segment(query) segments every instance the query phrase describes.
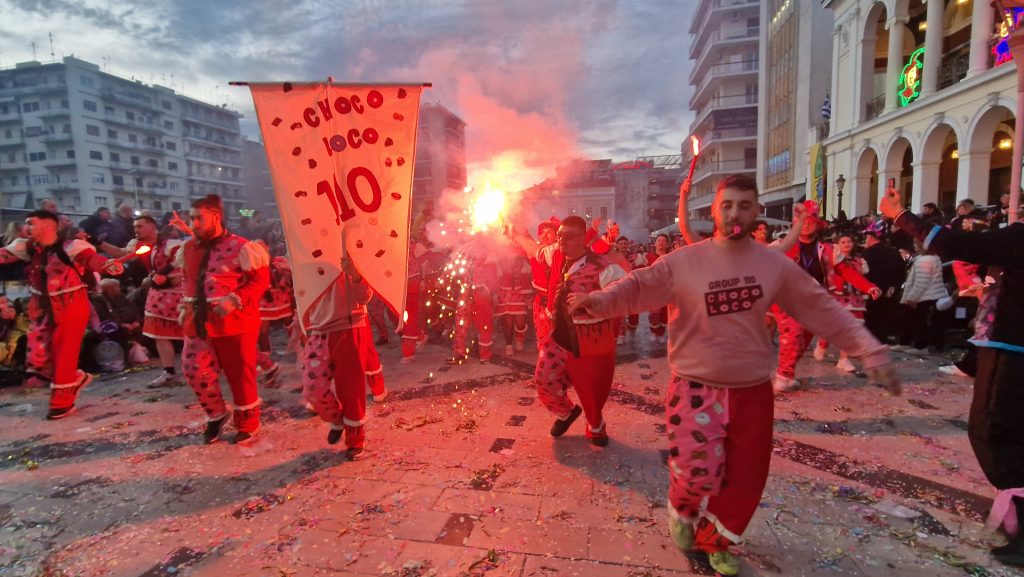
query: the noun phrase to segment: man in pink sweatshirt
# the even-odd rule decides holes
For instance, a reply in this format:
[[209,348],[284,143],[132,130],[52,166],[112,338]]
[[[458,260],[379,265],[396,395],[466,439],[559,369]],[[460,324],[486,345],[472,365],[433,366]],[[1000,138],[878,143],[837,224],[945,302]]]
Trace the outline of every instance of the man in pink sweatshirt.
[[782,253],[759,245],[748,236],[759,213],[757,183],[749,177],[734,175],[719,181],[712,209],[716,227],[715,237],[677,250],[596,292],[570,294],[568,300],[573,313],[585,312],[600,318],[615,318],[668,305],[668,356],[672,377],[667,396],[668,437],[671,442],[669,502],[671,536],[681,550],[707,553],[713,569],[724,575],[737,574],[738,562],[727,549],[739,539],[757,509],[766,482],[772,450],[773,394],[770,377],[775,354],[762,320],[772,304],[777,304],[804,326],[862,360],[866,369],[896,395],[901,388],[886,349],[815,281]]

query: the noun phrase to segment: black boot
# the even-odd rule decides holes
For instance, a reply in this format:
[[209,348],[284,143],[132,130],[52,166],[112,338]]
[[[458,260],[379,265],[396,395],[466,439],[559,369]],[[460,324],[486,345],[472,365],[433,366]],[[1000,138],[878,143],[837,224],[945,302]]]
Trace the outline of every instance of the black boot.
[[1024,526],[1024,498],[1020,497],[1013,497],[1013,501],[1016,509],[1018,524],[1018,532],[1016,536],[1012,538],[1008,544],[1000,547],[994,548],[991,552],[994,558],[1004,564],[1024,566]]

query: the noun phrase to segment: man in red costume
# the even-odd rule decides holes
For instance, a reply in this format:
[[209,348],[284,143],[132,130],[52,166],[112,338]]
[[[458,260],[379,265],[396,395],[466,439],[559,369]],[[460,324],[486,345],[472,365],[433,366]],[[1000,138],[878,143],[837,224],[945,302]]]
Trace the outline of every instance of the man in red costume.
[[[844,280],[871,298],[877,298],[882,292],[869,281],[846,259],[836,263],[834,257],[835,250],[831,243],[818,241],[816,236],[826,224],[818,215],[819,210],[816,201],[804,201],[806,218],[799,234],[799,241],[788,250],[786,255],[795,262],[822,287],[828,290],[830,281]],[[802,325],[786,312],[778,309],[775,314],[779,333],[779,347],[778,366],[772,376],[772,382],[775,392],[782,392],[792,389],[799,384],[795,377],[795,368],[814,334],[805,330]]]
[[47,419],[61,419],[74,412],[78,393],[92,381],[92,375],[77,369],[81,343],[91,316],[86,276],[98,272],[120,274],[124,270],[120,262],[98,255],[92,245],[82,239],[60,240],[58,215],[44,210],[30,212],[26,220],[28,238],[20,238],[0,250],[0,265],[27,261],[27,276],[31,297],[28,310],[30,322],[28,337],[27,371],[37,378],[51,381],[51,396]]
[[[607,320],[595,319],[586,314],[570,314],[566,298],[569,293],[595,291],[626,275],[624,270],[604,256],[596,254],[588,248],[586,222],[578,216],[571,216],[563,220],[557,234],[559,248],[553,259],[559,268],[552,269],[548,284],[548,298],[545,311],[549,319],[547,333],[539,335],[539,353],[535,374],[538,398],[557,417],[550,431],[553,437],[561,437],[580,415],[584,414],[587,422],[586,437],[596,446],[606,446],[609,439],[603,415],[603,407],[609,395],[614,375],[616,342],[619,319]],[[580,404],[573,404],[566,394],[570,386],[576,391]]]
[[[346,446],[346,457],[351,461],[362,453],[365,441],[366,397],[367,350],[373,350],[372,335],[369,325],[366,306],[373,293],[349,257],[344,257],[341,263],[342,271],[333,285],[312,305],[300,321],[307,336],[303,350],[302,366],[303,396],[319,417],[331,426],[326,441],[332,445],[338,443],[344,434]],[[383,392],[383,379],[379,385]]]
[[219,195],[209,195],[194,202],[190,212],[193,238],[186,241],[178,253],[183,274],[182,326],[185,335],[183,366],[186,379],[196,394],[208,418],[203,440],[208,444],[218,441],[229,414],[217,380],[222,370],[230,386],[234,404],[235,444],[252,444],[260,425],[260,401],[256,384],[257,347],[260,325],[259,301],[269,285],[269,255],[263,246],[225,230],[223,206]]
[[123,249],[105,242],[100,245],[103,251],[115,257],[130,258],[142,247],[149,247],[150,251],[139,257],[147,272],[150,285],[146,295],[143,335],[154,339],[163,371],[148,386],[155,388],[179,383],[176,373],[174,341],[182,341],[183,335],[177,316],[182,294],[180,268],[175,266],[176,256],[183,242],[169,236],[170,230],[160,231],[155,220],[147,215],[137,216],[134,222],[135,237]]

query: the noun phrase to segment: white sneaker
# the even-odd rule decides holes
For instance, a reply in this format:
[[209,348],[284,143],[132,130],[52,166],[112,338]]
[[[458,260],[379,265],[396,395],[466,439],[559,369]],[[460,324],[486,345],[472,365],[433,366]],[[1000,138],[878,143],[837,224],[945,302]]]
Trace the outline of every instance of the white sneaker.
[[280,365],[275,363],[275,364],[265,371],[262,374],[257,380],[261,382],[266,385],[270,385],[275,383],[279,374],[281,369]]
[[513,356],[514,353],[512,345],[506,345],[504,350],[505,356]]
[[408,355],[410,356],[405,356],[401,357],[400,362],[402,364],[408,364],[413,362],[415,358],[415,355]]
[[816,360],[821,361],[825,359],[827,349],[819,345],[815,346],[813,353],[813,358]]
[[165,370],[161,370],[159,375],[150,382],[147,386],[149,388],[158,388],[177,384],[178,380],[177,375],[169,373]]
[[851,361],[847,358],[843,357],[837,362],[836,367],[839,370],[845,372],[855,372],[856,368]]
[[783,393],[794,389],[799,386],[799,381],[794,378],[788,378],[778,374],[777,372],[773,372],[771,378],[772,386],[775,393]]
[[970,378],[970,376],[961,370],[955,365],[947,365],[945,366],[941,366],[938,368],[939,372],[947,375]]
[[372,398],[375,403],[379,403],[384,401],[388,397],[389,393],[389,389],[385,389],[382,393],[378,395],[376,394],[372,394]]

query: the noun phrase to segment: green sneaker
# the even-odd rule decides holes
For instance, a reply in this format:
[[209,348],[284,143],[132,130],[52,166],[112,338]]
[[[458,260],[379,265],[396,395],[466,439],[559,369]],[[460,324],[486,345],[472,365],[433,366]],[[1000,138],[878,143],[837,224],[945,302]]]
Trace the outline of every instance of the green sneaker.
[[670,516],[669,523],[669,533],[674,543],[682,552],[686,553],[693,550],[695,542],[695,534],[693,524],[678,518],[674,516]]
[[738,575],[740,566],[739,560],[727,551],[711,552],[708,558],[711,566],[719,575],[727,576]]

